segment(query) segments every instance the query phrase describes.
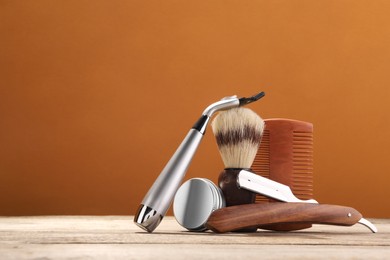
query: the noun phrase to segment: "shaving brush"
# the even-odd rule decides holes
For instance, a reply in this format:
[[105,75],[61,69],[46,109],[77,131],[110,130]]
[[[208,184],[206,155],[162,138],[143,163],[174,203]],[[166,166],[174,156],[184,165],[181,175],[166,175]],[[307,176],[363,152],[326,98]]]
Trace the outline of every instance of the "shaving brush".
[[[226,206],[230,206],[254,203],[256,198],[256,194],[250,191],[243,189],[239,189],[237,185],[237,174],[243,169],[251,171],[250,168],[256,156],[264,128],[264,121],[253,111],[247,108],[238,107],[221,112],[215,117],[211,124],[225,168],[220,174],[218,179],[218,183],[223,193],[226,202]],[[239,230],[245,232],[257,231],[256,229]]]

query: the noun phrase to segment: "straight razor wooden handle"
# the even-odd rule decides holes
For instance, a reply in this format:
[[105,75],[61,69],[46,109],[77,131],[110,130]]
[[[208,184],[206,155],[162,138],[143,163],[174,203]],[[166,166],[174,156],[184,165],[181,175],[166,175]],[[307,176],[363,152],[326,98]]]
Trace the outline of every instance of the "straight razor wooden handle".
[[213,212],[206,223],[206,227],[211,230],[218,233],[223,233],[245,228],[251,228],[273,224],[284,223],[328,224],[333,225],[351,226],[357,223],[363,217],[358,211],[350,207],[323,204],[301,203],[291,203],[276,202],[272,203],[258,203],[233,206],[219,209]]

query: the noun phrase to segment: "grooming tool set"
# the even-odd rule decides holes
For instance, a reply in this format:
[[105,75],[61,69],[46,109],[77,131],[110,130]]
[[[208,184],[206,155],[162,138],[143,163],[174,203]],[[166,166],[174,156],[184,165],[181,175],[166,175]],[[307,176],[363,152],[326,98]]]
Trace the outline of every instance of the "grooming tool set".
[[[288,231],[307,228],[314,224],[327,224],[349,226],[359,223],[365,225],[373,232],[377,232],[377,228],[353,208],[334,205],[319,204],[312,197],[312,125],[304,122],[283,119],[277,120],[265,120],[265,131],[261,120],[241,106],[257,101],[264,96],[264,91],[249,98],[227,97],[206,107],[200,118],[191,129],[145,196],[134,217],[135,224],[149,232],[153,232],[165,215],[173,200],[173,209],[175,217],[180,225],[191,231],[204,231],[208,229],[218,233],[235,231],[244,232],[255,232],[257,228]],[[226,168],[219,176],[219,187],[206,178],[193,178],[180,185],[205,132],[212,115],[221,110],[212,123],[214,133]],[[231,166],[229,162],[242,155],[249,160],[242,164],[242,158]],[[286,137],[293,146],[288,149],[282,147],[286,141]],[[222,120],[223,124],[215,128],[216,120]],[[243,127],[236,130],[235,122]],[[218,119],[223,113],[227,119]],[[280,128],[274,127],[280,125],[289,126]],[[249,121],[240,121],[247,117]],[[304,127],[309,125],[309,131]],[[287,134],[292,132],[292,138]]]

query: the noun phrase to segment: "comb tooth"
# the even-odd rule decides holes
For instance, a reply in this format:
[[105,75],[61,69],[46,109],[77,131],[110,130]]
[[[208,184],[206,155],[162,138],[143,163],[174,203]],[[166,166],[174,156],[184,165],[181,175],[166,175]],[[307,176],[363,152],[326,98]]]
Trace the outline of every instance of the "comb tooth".
[[307,168],[312,168],[312,165],[308,159],[308,161],[304,161],[300,160],[302,161],[293,161],[293,169],[299,169],[299,167],[305,167],[303,168],[309,167]]
[[300,195],[301,196],[305,196],[309,197],[309,194],[307,194],[307,190],[312,188],[312,186],[308,186],[306,187],[302,187],[301,189],[297,189],[295,193],[296,196]]
[[313,172],[313,132],[293,131],[293,161],[292,184],[292,189],[294,193],[298,198],[303,199],[308,199],[312,198],[313,192],[313,178],[312,180]]
[[299,190],[305,189],[309,188],[313,186],[313,182],[311,181],[305,181],[299,180],[295,180],[293,184],[294,185],[294,189]]
[[307,186],[301,187],[298,189],[297,187],[296,193],[300,195],[310,196],[308,195],[310,194],[307,194],[308,189],[310,189],[314,186],[310,185],[305,185]]
[[306,150],[311,151],[311,149],[309,149],[313,146],[310,144],[294,143],[293,144],[293,149],[298,150],[298,151],[301,150]]
[[312,181],[307,179],[307,176],[295,176],[296,178],[294,179],[297,184],[302,183],[312,183]]
[[302,182],[296,181],[298,182],[294,182],[294,188],[296,191],[300,191],[309,189],[313,187],[313,183],[311,182]]
[[310,185],[312,185],[312,181],[308,180],[307,181],[307,177],[303,178],[300,179],[298,178],[294,179],[295,180],[294,183],[295,187]]
[[308,183],[297,183],[296,189],[299,190],[305,189],[306,190],[307,188],[311,188],[313,186],[311,182],[306,182]]
[[312,136],[308,136],[304,137],[305,136],[300,136],[294,135],[294,139],[293,142],[300,143],[300,142],[305,143],[312,143],[313,141],[313,140]]

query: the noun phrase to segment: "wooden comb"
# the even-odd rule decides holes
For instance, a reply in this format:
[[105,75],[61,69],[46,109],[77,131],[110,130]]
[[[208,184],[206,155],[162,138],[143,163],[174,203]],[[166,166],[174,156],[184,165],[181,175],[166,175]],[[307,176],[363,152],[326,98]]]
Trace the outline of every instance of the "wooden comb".
[[[263,133],[261,144],[251,168],[254,172],[262,176],[289,186],[293,192],[295,196],[302,200],[312,199],[313,195],[313,127],[312,123],[295,120],[279,118],[273,119],[265,119],[265,129]],[[305,224],[280,224],[270,225],[259,227],[264,229],[280,231],[288,231],[309,228],[313,225]],[[258,194],[256,196],[256,203],[271,203],[276,201]]]

